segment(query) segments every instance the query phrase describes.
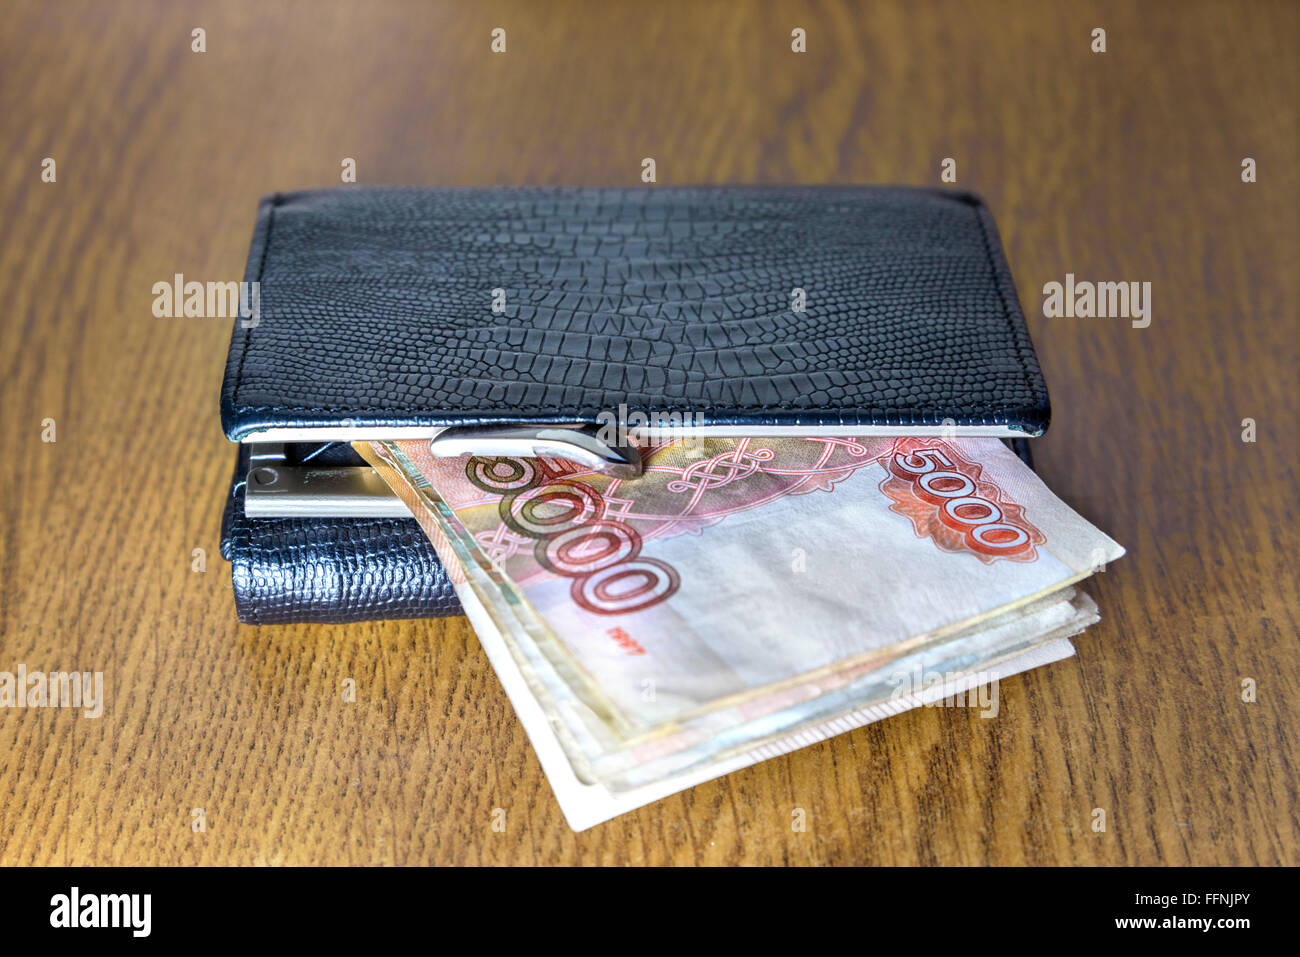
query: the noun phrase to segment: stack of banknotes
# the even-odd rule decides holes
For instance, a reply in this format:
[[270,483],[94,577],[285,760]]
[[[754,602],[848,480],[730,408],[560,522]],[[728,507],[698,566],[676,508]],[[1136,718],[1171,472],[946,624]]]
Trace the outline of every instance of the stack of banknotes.
[[990,438],[709,438],[645,443],[643,476],[623,480],[555,458],[434,457],[425,441],[356,443],[357,449],[411,509],[449,570],[464,608],[525,727],[567,819],[577,831],[696,784],[920,705],[965,694],[991,681],[1074,654],[1068,639],[1099,619],[1095,604],[1075,585],[1124,553],[1122,548],[1063,504],[1003,442]]

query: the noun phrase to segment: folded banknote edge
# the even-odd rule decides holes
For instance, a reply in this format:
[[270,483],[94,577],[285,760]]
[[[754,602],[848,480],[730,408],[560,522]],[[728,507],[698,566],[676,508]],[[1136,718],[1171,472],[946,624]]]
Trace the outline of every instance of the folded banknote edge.
[[[470,589],[461,589],[464,609],[531,742],[552,790],[570,828],[576,833],[690,788],[814,742],[817,738],[808,731],[792,733],[790,748],[774,742],[757,758],[749,751],[690,772],[614,794],[599,784],[586,784],[578,779],[540,704],[535,701],[518,666],[482,604]],[[967,678],[882,702],[828,723],[838,725],[822,738],[842,733],[973,688],[1073,656],[1076,650],[1069,638],[1059,638],[992,665]]]

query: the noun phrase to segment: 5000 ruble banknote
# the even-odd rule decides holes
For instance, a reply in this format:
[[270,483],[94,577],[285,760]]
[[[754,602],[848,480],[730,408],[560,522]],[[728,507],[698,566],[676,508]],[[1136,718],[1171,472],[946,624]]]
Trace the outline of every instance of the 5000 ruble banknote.
[[687,773],[891,697],[891,675],[926,672],[971,673],[1077,632],[1095,619],[1095,608],[1071,586],[1123,551],[1054,497],[1034,474],[997,440],[742,438],[672,442],[644,449],[645,475],[624,481],[556,460],[516,458],[435,459],[423,442],[376,443],[358,447],[410,505],[450,567],[459,566],[459,588],[493,624],[579,779],[618,791]]

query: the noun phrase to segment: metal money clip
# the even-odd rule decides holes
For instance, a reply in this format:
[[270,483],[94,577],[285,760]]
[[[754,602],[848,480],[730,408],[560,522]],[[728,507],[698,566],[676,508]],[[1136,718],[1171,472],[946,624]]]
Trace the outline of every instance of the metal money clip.
[[245,515],[255,518],[349,517],[353,518],[410,517],[410,511],[370,466],[313,466],[309,464],[289,464],[283,443],[257,443],[251,445],[244,501]]
[[[410,511],[370,466],[290,464],[282,442],[252,442],[245,495],[245,514],[252,518],[320,517],[361,518],[410,517]],[[564,459],[617,478],[636,478],[642,473],[642,460],[635,445],[613,445],[601,438],[599,427],[588,425],[490,425],[445,428],[429,441],[430,452],[439,458],[472,455],[515,457],[544,457]]]

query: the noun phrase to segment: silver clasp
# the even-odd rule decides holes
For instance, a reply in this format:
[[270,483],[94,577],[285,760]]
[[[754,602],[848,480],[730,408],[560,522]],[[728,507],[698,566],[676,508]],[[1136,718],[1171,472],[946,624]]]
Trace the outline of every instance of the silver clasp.
[[304,517],[405,518],[411,515],[410,511],[371,467],[287,465],[283,443],[258,443],[251,446],[244,507],[246,515],[253,518]]
[[548,457],[573,461],[587,468],[618,478],[629,479],[642,475],[642,462],[639,450],[633,445],[612,445],[599,436],[600,429],[593,425],[548,425],[534,426],[510,424],[506,425],[462,426],[446,428],[429,442],[430,453],[439,457],[456,457],[468,455],[520,457]]

